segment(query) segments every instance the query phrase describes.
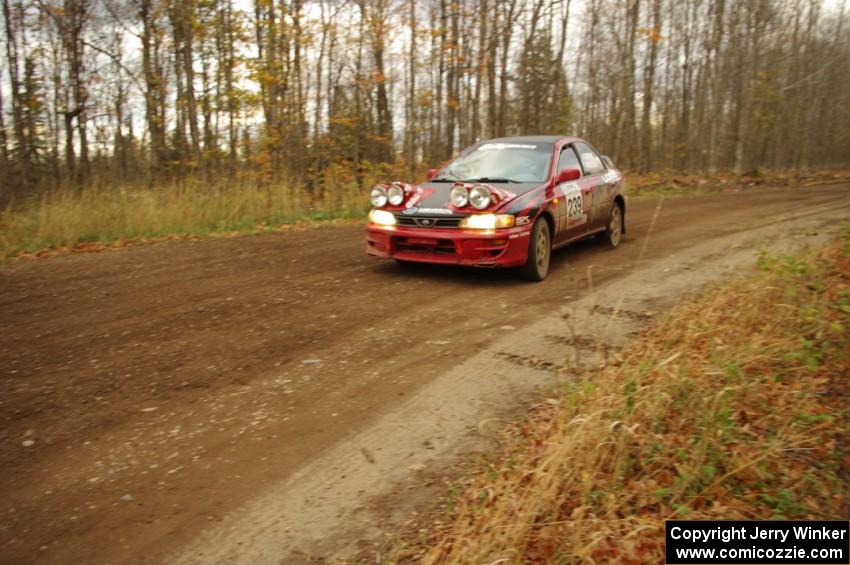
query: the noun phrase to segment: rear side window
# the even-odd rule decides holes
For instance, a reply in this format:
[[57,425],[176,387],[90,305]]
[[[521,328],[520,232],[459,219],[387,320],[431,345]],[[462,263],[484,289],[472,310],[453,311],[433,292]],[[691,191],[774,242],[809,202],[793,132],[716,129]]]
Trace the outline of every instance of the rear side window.
[[577,148],[584,171],[586,175],[602,174],[606,169],[604,164],[601,159],[590,146],[584,143],[576,143],[575,146]]
[[581,171],[581,166],[575,152],[572,147],[566,147],[561,152],[559,158],[557,172],[556,174],[567,169],[578,169]]

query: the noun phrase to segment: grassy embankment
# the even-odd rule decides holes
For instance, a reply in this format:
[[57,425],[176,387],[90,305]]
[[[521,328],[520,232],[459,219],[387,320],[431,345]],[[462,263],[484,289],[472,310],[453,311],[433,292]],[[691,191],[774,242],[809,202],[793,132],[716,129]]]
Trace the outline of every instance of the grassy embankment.
[[695,174],[651,173],[640,175],[627,174],[627,193],[632,197],[640,198],[645,197],[652,198],[662,195],[666,197],[736,192],[764,188],[794,188],[850,181],[850,170],[824,170],[798,174],[792,171],[757,171],[741,176],[726,172],[722,172],[712,175]]
[[[0,259],[19,256],[46,255],[76,250],[98,250],[106,246],[134,244],[156,239],[251,233],[284,229],[293,225],[312,225],[329,221],[363,218],[368,208],[368,189],[359,189],[348,171],[340,170],[326,175],[323,179],[325,187],[334,187],[312,195],[292,184],[282,183],[263,186],[251,181],[206,180],[198,179],[152,186],[117,186],[102,182],[94,186],[79,190],[63,190],[13,203],[0,213]],[[717,175],[712,177],[663,174],[627,175],[627,192],[636,197],[730,191],[756,186],[796,186],[810,182],[826,182],[839,178],[850,178],[850,173],[822,173],[800,179],[783,173],[744,177]],[[374,183],[402,177],[403,163],[392,166],[375,166],[363,181],[364,188]]]
[[[293,226],[365,217],[368,207],[367,194],[360,190],[349,174],[325,177],[325,184],[336,188],[312,194],[293,183],[260,184],[252,180],[202,179],[198,178],[150,186],[142,185],[113,186],[102,182],[80,190],[66,189],[15,202],[0,212],[0,259],[25,255],[47,255],[76,250],[97,250],[106,246],[134,244],[152,240],[197,236],[223,236],[276,230]],[[365,181],[367,186],[386,175],[377,168]]]
[[839,242],[793,256],[763,257],[754,277],[713,288],[698,300],[675,309],[607,367],[586,374],[565,387],[558,406],[544,405],[529,420],[505,432],[506,451],[483,463],[447,497],[448,513],[430,529],[418,531],[388,557],[395,562],[471,564],[492,563],[663,563],[664,519],[846,519],[850,513],[850,389],[850,226]]

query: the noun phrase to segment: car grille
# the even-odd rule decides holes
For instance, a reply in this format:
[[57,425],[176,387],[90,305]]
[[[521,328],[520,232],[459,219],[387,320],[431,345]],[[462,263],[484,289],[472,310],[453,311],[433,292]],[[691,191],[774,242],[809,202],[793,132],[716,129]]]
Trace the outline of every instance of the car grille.
[[396,214],[397,226],[412,227],[435,228],[458,228],[460,222],[462,218],[453,216],[418,216]]

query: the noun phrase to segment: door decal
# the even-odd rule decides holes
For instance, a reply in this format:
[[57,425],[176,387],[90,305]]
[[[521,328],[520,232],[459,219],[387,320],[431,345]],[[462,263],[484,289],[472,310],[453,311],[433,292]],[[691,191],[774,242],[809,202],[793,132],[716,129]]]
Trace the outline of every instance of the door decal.
[[575,183],[568,183],[561,186],[564,193],[568,225],[579,225],[586,222],[587,217],[584,213],[584,209],[581,188]]

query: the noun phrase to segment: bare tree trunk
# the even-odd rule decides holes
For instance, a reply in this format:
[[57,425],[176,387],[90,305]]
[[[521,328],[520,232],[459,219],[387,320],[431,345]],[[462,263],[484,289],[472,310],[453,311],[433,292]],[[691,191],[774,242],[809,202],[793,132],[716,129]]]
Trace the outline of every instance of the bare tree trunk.
[[525,34],[520,60],[520,69],[518,82],[519,96],[521,103],[519,114],[519,122],[522,128],[530,132],[540,131],[540,104],[546,97],[546,91],[548,85],[540,85],[535,72],[541,65],[541,53],[537,52],[542,39],[547,45],[550,41],[548,28],[540,32],[540,38],[537,34],[537,30],[542,14],[544,0],[535,0]]
[[501,30],[501,35],[503,42],[500,62],[499,77],[498,116],[495,134],[498,137],[503,136],[507,133],[508,80],[509,82],[508,60],[517,4],[517,0],[508,0],[508,11],[505,17]]
[[[306,143],[308,130],[308,123],[306,119],[304,85],[302,69],[302,45],[305,41],[302,24],[302,0],[292,0],[292,15],[293,28],[292,45],[293,49],[292,66],[292,71],[294,86],[293,99],[291,106],[295,107],[290,109],[291,120],[293,128],[292,135],[293,141],[296,145],[300,146]],[[306,164],[306,158],[299,152],[292,156],[291,160],[295,173],[299,176],[303,175]]]
[[652,24],[647,38],[648,48],[648,55],[644,69],[644,77],[641,122],[641,143],[639,171],[646,174],[652,168],[652,128],[650,119],[653,101],[655,78],[658,50],[658,44],[661,39],[661,6],[662,0],[652,0]]
[[234,68],[236,64],[235,48],[236,40],[235,28],[236,24],[233,20],[233,7],[232,0],[225,0],[225,5],[222,11],[226,30],[224,34],[225,43],[223,48],[224,56],[218,64],[224,66],[225,89],[228,126],[228,158],[231,175],[234,171],[238,153],[238,135],[237,120],[239,111],[237,98],[234,88]]
[[625,13],[624,21],[626,26],[624,52],[625,68],[621,70],[619,110],[613,146],[615,155],[623,162],[632,165],[633,145],[635,112],[634,99],[635,69],[635,62],[634,58],[637,26],[640,10],[640,0],[630,0],[624,5]]
[[456,1],[449,5],[451,11],[448,16],[450,25],[450,32],[448,46],[448,61],[446,106],[447,112],[443,157],[447,158],[451,157],[454,151],[456,129],[459,104],[457,83],[459,72],[459,54],[458,50],[459,34],[459,5]]
[[[5,121],[5,111],[3,97],[3,89],[0,87],[0,180],[3,180],[5,185],[5,180],[8,170],[9,160],[8,144]],[[2,66],[0,66],[0,77],[2,77]]]
[[[106,174],[111,178],[123,181],[127,179],[128,152],[127,142],[124,132],[127,88],[121,62],[123,54],[123,37],[116,30],[112,30],[108,44],[108,52],[110,56],[112,80],[111,97],[109,104],[111,111],[108,116],[110,126],[112,130],[111,138],[113,149],[112,159],[107,165]],[[94,173],[104,173],[101,165],[101,169],[93,169]]]
[[470,137],[473,142],[479,139],[481,130],[481,105],[482,85],[486,74],[488,51],[487,47],[488,43],[488,30],[487,26],[489,18],[488,10],[489,0],[479,0],[478,28],[478,38],[477,57],[475,71],[475,84],[472,99]]
[[185,78],[185,92],[187,119],[189,126],[191,141],[192,156],[196,163],[200,164],[201,152],[201,139],[199,127],[197,98],[195,94],[194,51],[194,35],[193,28],[196,18],[196,8],[194,0],[181,0],[178,4],[178,9],[181,43],[181,60],[183,67],[183,74]]
[[435,119],[432,128],[430,139],[430,148],[431,158],[434,162],[445,159],[445,153],[442,149],[443,133],[443,109],[444,105],[443,96],[443,90],[445,70],[447,23],[447,4],[446,0],[439,0],[439,24],[438,34],[434,35],[439,37],[438,52],[438,60],[437,73],[435,78],[436,96],[433,106]]
[[323,97],[323,85],[322,87],[326,49],[328,38],[328,30],[330,23],[327,16],[325,0],[319,0],[320,16],[320,35],[319,52],[315,72],[315,82],[316,82],[314,103],[313,120],[313,137],[314,143],[318,143],[322,121]]
[[360,19],[359,24],[358,42],[355,56],[354,95],[354,111],[356,122],[354,136],[354,151],[353,158],[358,184],[362,181],[361,163],[365,142],[366,134],[363,121],[363,107],[362,94],[363,74],[363,47],[364,31],[365,27],[363,18]]
[[30,153],[28,140],[25,131],[23,113],[24,102],[22,98],[19,70],[19,61],[18,32],[8,0],[3,0],[3,13],[6,35],[6,51],[9,70],[9,79],[12,102],[13,129],[15,136],[15,157],[20,165],[19,172],[22,186],[29,188],[31,164],[29,160]]
[[693,4],[684,6],[683,41],[682,67],[680,112],[676,156],[676,168],[680,170],[687,170],[690,165],[690,127],[692,104],[692,78],[693,74],[692,55],[692,43],[693,39],[691,35],[692,29],[693,16],[689,11],[693,6]]
[[487,137],[491,137],[496,135],[498,120],[497,109],[496,86],[497,80],[496,71],[497,51],[500,32],[500,12],[498,4],[499,0],[494,0],[493,15],[490,37],[488,42],[486,63],[487,75],[487,117],[485,135]]
[[412,178],[416,170],[416,129],[418,125],[416,89],[417,55],[416,57],[417,34],[416,0],[408,0],[408,22],[410,33],[410,43],[408,51],[408,78],[405,123],[405,157],[408,167],[408,175]]
[[564,61],[566,50],[566,41],[569,27],[571,4],[571,0],[566,0],[560,14],[560,33],[557,52],[552,77],[552,83],[554,87],[554,102],[550,105],[552,111],[547,121],[557,127],[560,132],[566,131],[572,120],[572,108],[573,100],[568,89],[567,74]]
[[157,24],[158,18],[157,9],[153,4],[153,0],[137,0],[136,8],[142,27],[141,35],[142,55],[142,67],[145,86],[145,114],[155,169],[159,170],[164,164],[166,160],[166,146],[164,112],[165,88],[165,80],[159,62],[158,48],[160,31]]
[[89,152],[87,135],[87,125],[88,117],[87,113],[88,93],[83,78],[84,63],[83,42],[82,33],[88,17],[88,7],[87,0],[65,0],[63,19],[66,56],[68,60],[68,69],[73,97],[73,110],[66,108],[67,115],[76,118],[80,149],[80,167],[78,179],[86,179],[89,175]]
[[718,169],[718,139],[721,126],[723,102],[722,98],[724,79],[722,75],[721,56],[720,49],[724,34],[725,0],[717,0],[713,3],[714,19],[712,42],[712,52],[714,56],[712,68],[712,79],[710,87],[713,100],[711,104],[712,114],[709,125],[708,156],[708,171],[713,174]]
[[179,171],[181,176],[186,175],[189,156],[188,142],[186,136],[187,112],[187,105],[182,49],[182,27],[178,13],[181,3],[177,0],[171,0],[172,2],[169,8],[172,27],[173,52],[172,65],[176,98],[175,124],[174,133],[174,142],[177,158],[179,162]]
[[[734,170],[736,174],[741,175],[746,171],[746,146],[750,120],[751,56],[748,35],[752,32],[751,25],[752,12],[748,9],[744,23],[737,22],[739,28],[736,33],[739,41],[738,48],[739,71],[737,100],[738,108],[735,135],[735,155]],[[736,6],[738,13],[745,9],[741,6]]]
[[[376,78],[376,105],[378,134],[380,138],[381,148],[378,154],[378,158],[384,161],[393,161],[392,128],[392,118],[387,91],[388,76],[385,66],[385,38],[387,34],[386,22],[388,7],[388,0],[360,0],[361,14],[367,20]],[[373,3],[368,6],[367,1]]]
[[581,134],[594,139],[598,131],[596,115],[599,99],[598,74],[596,54],[597,32],[599,24],[599,11],[598,0],[590,0],[589,15],[590,22],[585,35],[588,52],[588,59],[585,65],[586,71],[586,79],[588,91],[585,98],[584,110],[582,114],[583,124],[581,128]]
[[327,57],[326,104],[327,102],[327,120],[330,127],[331,117],[336,114],[337,108],[337,102],[335,96],[335,85],[339,83],[340,71],[335,75],[334,70],[337,63],[336,56],[336,47],[338,38],[336,25],[332,20],[330,28],[330,34]]

